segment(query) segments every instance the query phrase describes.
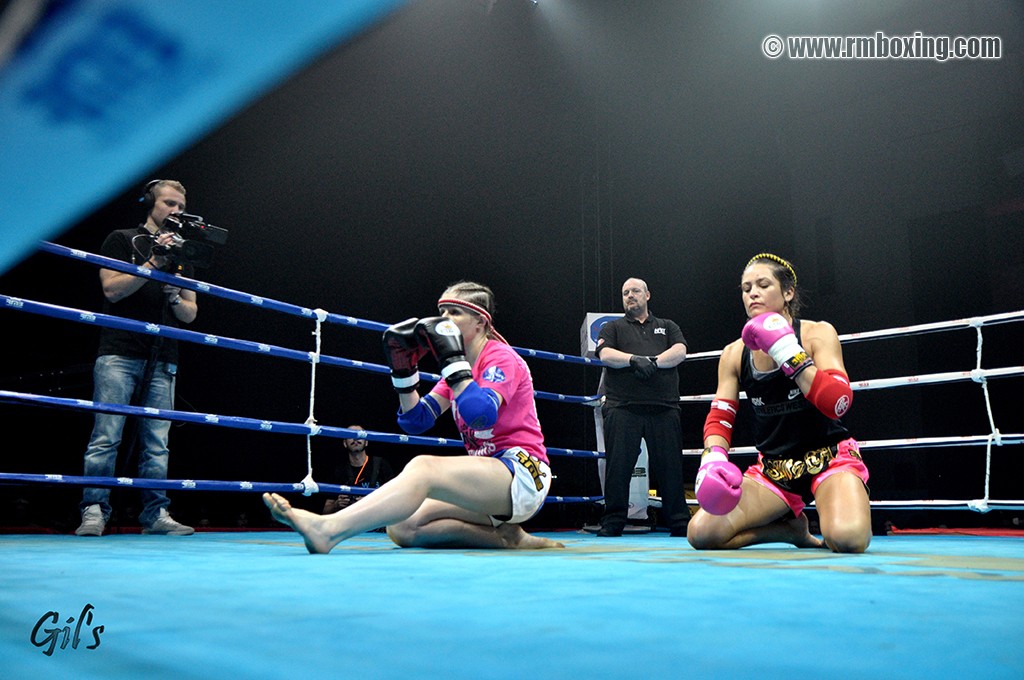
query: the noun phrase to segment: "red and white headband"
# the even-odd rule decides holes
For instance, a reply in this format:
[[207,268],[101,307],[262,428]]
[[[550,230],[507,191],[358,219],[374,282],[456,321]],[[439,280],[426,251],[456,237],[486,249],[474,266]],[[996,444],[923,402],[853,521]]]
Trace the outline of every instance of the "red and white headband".
[[459,299],[451,298],[440,298],[437,303],[438,307],[445,305],[460,307],[475,313],[483,317],[486,321],[491,335],[496,339],[506,344],[511,344],[494,328],[492,316],[485,308],[470,302]]

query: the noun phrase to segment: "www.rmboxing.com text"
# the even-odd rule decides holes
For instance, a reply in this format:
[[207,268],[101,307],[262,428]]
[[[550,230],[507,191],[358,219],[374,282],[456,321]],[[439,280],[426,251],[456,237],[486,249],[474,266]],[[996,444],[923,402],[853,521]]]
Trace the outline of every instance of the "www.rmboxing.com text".
[[775,59],[785,55],[789,59],[857,60],[870,59],[909,59],[942,61],[964,59],[1001,59],[1001,38],[997,36],[928,36],[916,31],[912,36],[886,36],[882,31],[870,36],[788,36],[784,38],[774,34],[766,36],[762,42],[762,51],[768,58]]

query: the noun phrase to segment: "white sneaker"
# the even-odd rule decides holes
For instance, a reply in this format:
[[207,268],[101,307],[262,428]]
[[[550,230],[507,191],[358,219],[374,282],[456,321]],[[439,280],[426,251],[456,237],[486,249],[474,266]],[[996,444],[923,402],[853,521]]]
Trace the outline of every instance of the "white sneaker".
[[149,525],[143,529],[142,533],[152,535],[167,535],[182,536],[191,535],[195,532],[193,528],[182,524],[172,519],[165,508],[161,508],[158,518]]
[[75,532],[76,536],[101,536],[105,530],[105,521],[99,504],[93,504],[86,507],[82,514],[82,522]]

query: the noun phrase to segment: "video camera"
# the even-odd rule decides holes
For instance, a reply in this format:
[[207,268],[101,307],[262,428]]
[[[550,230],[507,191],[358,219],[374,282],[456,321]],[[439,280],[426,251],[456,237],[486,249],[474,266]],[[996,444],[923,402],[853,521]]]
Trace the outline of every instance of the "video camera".
[[153,245],[152,254],[167,257],[172,264],[189,264],[198,268],[208,268],[212,263],[214,249],[211,244],[222,245],[227,242],[228,230],[205,223],[201,216],[184,213],[175,213],[167,216],[164,220],[161,230],[175,233],[174,243],[167,245]]

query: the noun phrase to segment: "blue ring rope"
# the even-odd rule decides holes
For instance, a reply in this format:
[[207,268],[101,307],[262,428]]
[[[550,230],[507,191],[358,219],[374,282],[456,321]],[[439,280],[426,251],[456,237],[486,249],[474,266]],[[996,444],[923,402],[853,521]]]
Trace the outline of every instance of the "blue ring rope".
[[[264,343],[237,339],[158,324],[142,322],[97,312],[92,312],[9,296],[0,294],[0,302],[6,308],[80,323],[89,324],[151,335],[160,335],[187,342],[273,356],[280,358],[309,362],[314,359],[314,353],[290,349]],[[390,374],[390,369],[383,365],[320,354],[319,363],[382,374]],[[567,395],[535,390],[535,396],[540,399],[569,403],[590,404],[599,398]],[[420,376],[435,383],[441,379],[440,375],[421,371]],[[145,271],[152,271],[141,267]]]
[[[308,363],[313,360],[315,353],[290,349],[259,342],[236,339],[164,325],[133,320],[96,312],[92,312],[19,298],[0,294],[0,301],[6,308],[81,323],[113,328],[150,335],[160,335],[187,342],[274,356]],[[390,373],[386,366],[325,355],[320,355],[319,363],[379,373]],[[439,380],[440,376],[427,375],[433,379]]]
[[[47,474],[0,473],[0,483],[23,483],[118,488],[132,488],[166,490],[258,492],[287,493],[304,493],[308,487],[302,483],[284,483],[206,480],[166,480],[139,478],[83,476]],[[324,493],[355,495],[368,495],[376,489],[342,485],[317,483],[318,491]],[[602,500],[603,496],[581,497],[549,496],[544,503],[582,503]]]
[[[194,291],[212,295],[245,304],[264,308],[299,317],[314,319],[318,316],[315,310],[199,281],[185,277],[177,276],[118,260],[70,248],[42,240],[39,248],[45,252],[87,262],[91,264],[171,284]],[[327,321],[331,323],[380,331],[386,330],[389,325],[342,315],[327,313]]]
[[[440,437],[428,437],[351,429],[339,427],[301,424],[223,415],[186,412],[176,410],[134,406],[0,390],[0,401],[105,413],[128,416],[133,416],[256,431],[308,436],[323,435],[331,438],[356,439],[397,444],[406,444],[441,447],[463,447],[462,440]],[[603,457],[602,452],[549,447],[546,451],[551,455],[571,457],[598,458]]]
[[[129,406],[5,391],[0,391],[0,400],[45,406],[152,418],[277,433],[363,439],[403,444],[462,447],[461,441],[446,439],[353,430],[343,428]],[[391,373],[387,366],[290,349],[267,344],[149,323],[8,296],[0,295],[5,307],[60,319],[153,335],[161,335],[183,341],[307,362],[312,361],[376,373]],[[317,311],[178,276],[42,241],[41,250],[108,268],[178,286],[191,290],[308,319],[321,318]],[[228,482],[208,480],[164,480],[0,473],[0,482],[26,482],[108,487],[134,486],[138,488],[265,492],[308,492],[305,483]],[[573,363],[604,365],[592,359],[536,350],[513,347],[520,355]],[[325,312],[322,321],[383,332],[389,325]],[[535,391],[538,398],[569,403],[592,404],[599,398]],[[573,457],[600,458],[605,454],[597,451],[551,448],[546,449],[550,455]],[[328,484],[316,484],[320,491],[361,495],[373,490]],[[553,495],[544,502],[579,503],[599,501],[603,496],[570,497]],[[439,375],[422,372],[422,376],[435,382],[441,379]]]
[[[0,391],[0,401],[34,402],[42,405],[82,409],[242,428],[310,435],[323,434],[328,436],[408,443],[422,439],[425,445],[459,446],[460,442],[361,431],[355,438],[351,430],[223,416],[195,414],[167,410],[151,409]],[[8,307],[85,323],[94,323],[136,332],[159,333],[182,340],[306,361],[321,361],[328,364],[381,373],[390,372],[384,366],[223,337],[130,320],[0,295]],[[315,318],[331,323],[381,331],[389,327],[384,324],[297,306],[134,265],[44,241],[39,245],[43,251],[216,296],[305,318]],[[255,490],[253,484],[268,486],[265,490],[306,491],[306,484],[281,485],[260,483],[177,480],[129,480],[109,478],[66,477],[59,475],[13,475],[0,472],[0,481],[84,480],[94,486],[104,486],[103,480],[110,480],[113,486],[120,486],[126,481],[138,481],[140,488],[179,488],[178,484],[192,485],[185,488],[208,488],[212,490]],[[598,360],[512,346],[520,355],[572,363],[605,366]],[[535,391],[535,396],[542,399],[596,405],[600,395],[582,397]],[[550,448],[550,454],[584,457],[604,457],[600,452]],[[551,497],[545,502],[592,502],[604,497],[557,497]],[[348,487],[324,484],[323,490],[361,494]],[[713,358],[719,352],[702,353],[701,358]],[[439,376],[423,373],[429,379],[437,381]]]
[[[42,240],[39,248],[45,252],[83,261],[99,266],[171,284],[195,291],[304,318],[316,318],[316,311],[306,308],[179,276],[172,275],[144,267],[70,248]],[[600,366],[605,365],[598,360],[583,357],[512,346],[519,355],[562,362]],[[330,323],[378,331],[385,331],[390,325],[327,312],[326,322]]]

